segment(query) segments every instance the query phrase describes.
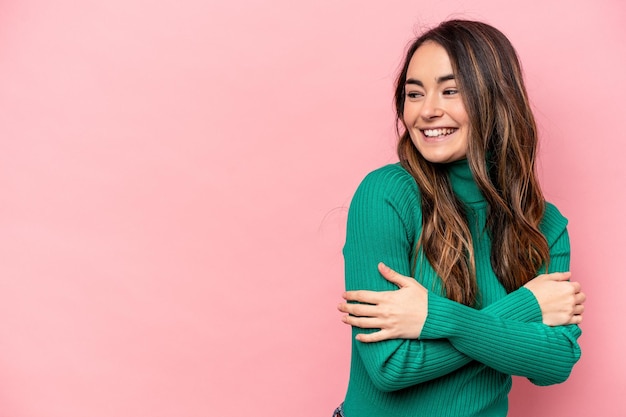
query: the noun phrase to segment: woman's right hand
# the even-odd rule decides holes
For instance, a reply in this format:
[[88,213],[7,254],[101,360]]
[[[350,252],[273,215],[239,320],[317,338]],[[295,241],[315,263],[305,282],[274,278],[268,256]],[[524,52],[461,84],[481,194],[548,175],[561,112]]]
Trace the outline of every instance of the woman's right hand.
[[550,326],[555,326],[573,324],[581,324],[584,310],[585,295],[581,290],[581,285],[577,282],[570,282],[571,272],[556,272],[558,273],[543,274],[538,276],[527,283],[524,286],[534,294],[540,306],[542,313],[543,323]]

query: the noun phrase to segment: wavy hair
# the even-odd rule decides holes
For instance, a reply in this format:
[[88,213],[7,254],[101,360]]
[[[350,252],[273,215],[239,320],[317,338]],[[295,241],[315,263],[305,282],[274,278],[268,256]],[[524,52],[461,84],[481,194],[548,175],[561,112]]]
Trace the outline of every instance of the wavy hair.
[[403,66],[396,82],[395,103],[399,140],[397,150],[401,165],[414,177],[420,189],[423,218],[423,227],[416,250],[421,249],[441,279],[447,298],[468,305],[476,305],[478,295],[472,238],[462,204],[453,192],[444,166],[426,161],[413,144],[403,120],[405,96],[405,83],[410,60],[415,52],[424,42],[431,41],[440,45],[447,51],[470,122],[467,159],[474,178],[489,205],[486,227],[491,238],[491,264],[496,276],[508,292],[514,291],[536,276],[538,270],[549,263],[548,243],[538,227],[545,210],[545,203],[535,170],[538,137],[536,124],[529,103],[519,60],[515,50],[506,36],[494,27],[481,22],[462,20],[449,20],[424,33],[409,46]]

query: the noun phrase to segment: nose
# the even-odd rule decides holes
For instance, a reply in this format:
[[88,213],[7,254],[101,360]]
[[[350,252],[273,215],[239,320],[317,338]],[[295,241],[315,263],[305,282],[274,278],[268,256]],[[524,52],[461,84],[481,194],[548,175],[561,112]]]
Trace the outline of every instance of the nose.
[[425,120],[431,120],[443,116],[443,110],[441,105],[440,98],[436,94],[427,95],[424,99],[422,107],[420,110],[420,117]]

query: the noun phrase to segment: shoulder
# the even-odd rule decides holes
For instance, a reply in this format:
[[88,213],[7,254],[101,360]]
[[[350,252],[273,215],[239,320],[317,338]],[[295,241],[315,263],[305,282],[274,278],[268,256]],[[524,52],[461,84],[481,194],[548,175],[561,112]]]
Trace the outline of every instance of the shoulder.
[[568,222],[567,218],[563,216],[557,207],[546,201],[544,215],[539,227],[548,242],[548,245],[552,245],[557,239],[560,236],[565,232]]
[[380,245],[401,236],[403,241],[412,242],[421,226],[421,203],[417,184],[412,175],[399,164],[390,164],[377,169],[367,174],[358,187],[352,199],[348,213],[348,234],[345,245],[349,246],[355,236],[363,237],[369,236]]
[[370,210],[381,205],[407,208],[411,208],[415,206],[420,206],[418,186],[411,174],[407,171],[398,163],[383,166],[367,174],[358,187],[352,200],[351,206],[367,206]]
[[421,205],[418,187],[412,175],[398,163],[386,165],[367,174],[358,187],[352,199],[350,206],[350,213],[377,217],[391,210],[405,220],[414,219],[421,211]]
[[358,187],[356,194],[366,193],[381,194],[399,197],[405,194],[414,195],[419,192],[416,182],[409,172],[404,169],[399,163],[384,166],[367,174]]

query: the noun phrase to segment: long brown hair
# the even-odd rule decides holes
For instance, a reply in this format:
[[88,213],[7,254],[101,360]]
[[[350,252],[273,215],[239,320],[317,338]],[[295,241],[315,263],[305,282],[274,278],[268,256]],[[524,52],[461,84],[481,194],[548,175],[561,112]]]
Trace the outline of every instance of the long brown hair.
[[485,23],[451,19],[419,36],[410,46],[396,84],[395,101],[399,134],[398,153],[401,164],[414,177],[420,188],[423,217],[423,228],[418,244],[441,279],[448,298],[467,305],[475,305],[477,298],[476,274],[472,240],[462,204],[453,192],[444,166],[426,161],[412,142],[403,121],[405,85],[409,63],[416,50],[426,41],[436,42],[447,51],[470,121],[470,128],[467,159],[474,178],[489,205],[487,228],[492,241],[491,254],[491,265],[498,279],[508,292],[515,290],[533,278],[541,267],[549,262],[549,247],[538,227],[545,210],[545,201],[536,176],[537,127],[530,107],[517,54],[508,39],[500,31]]

